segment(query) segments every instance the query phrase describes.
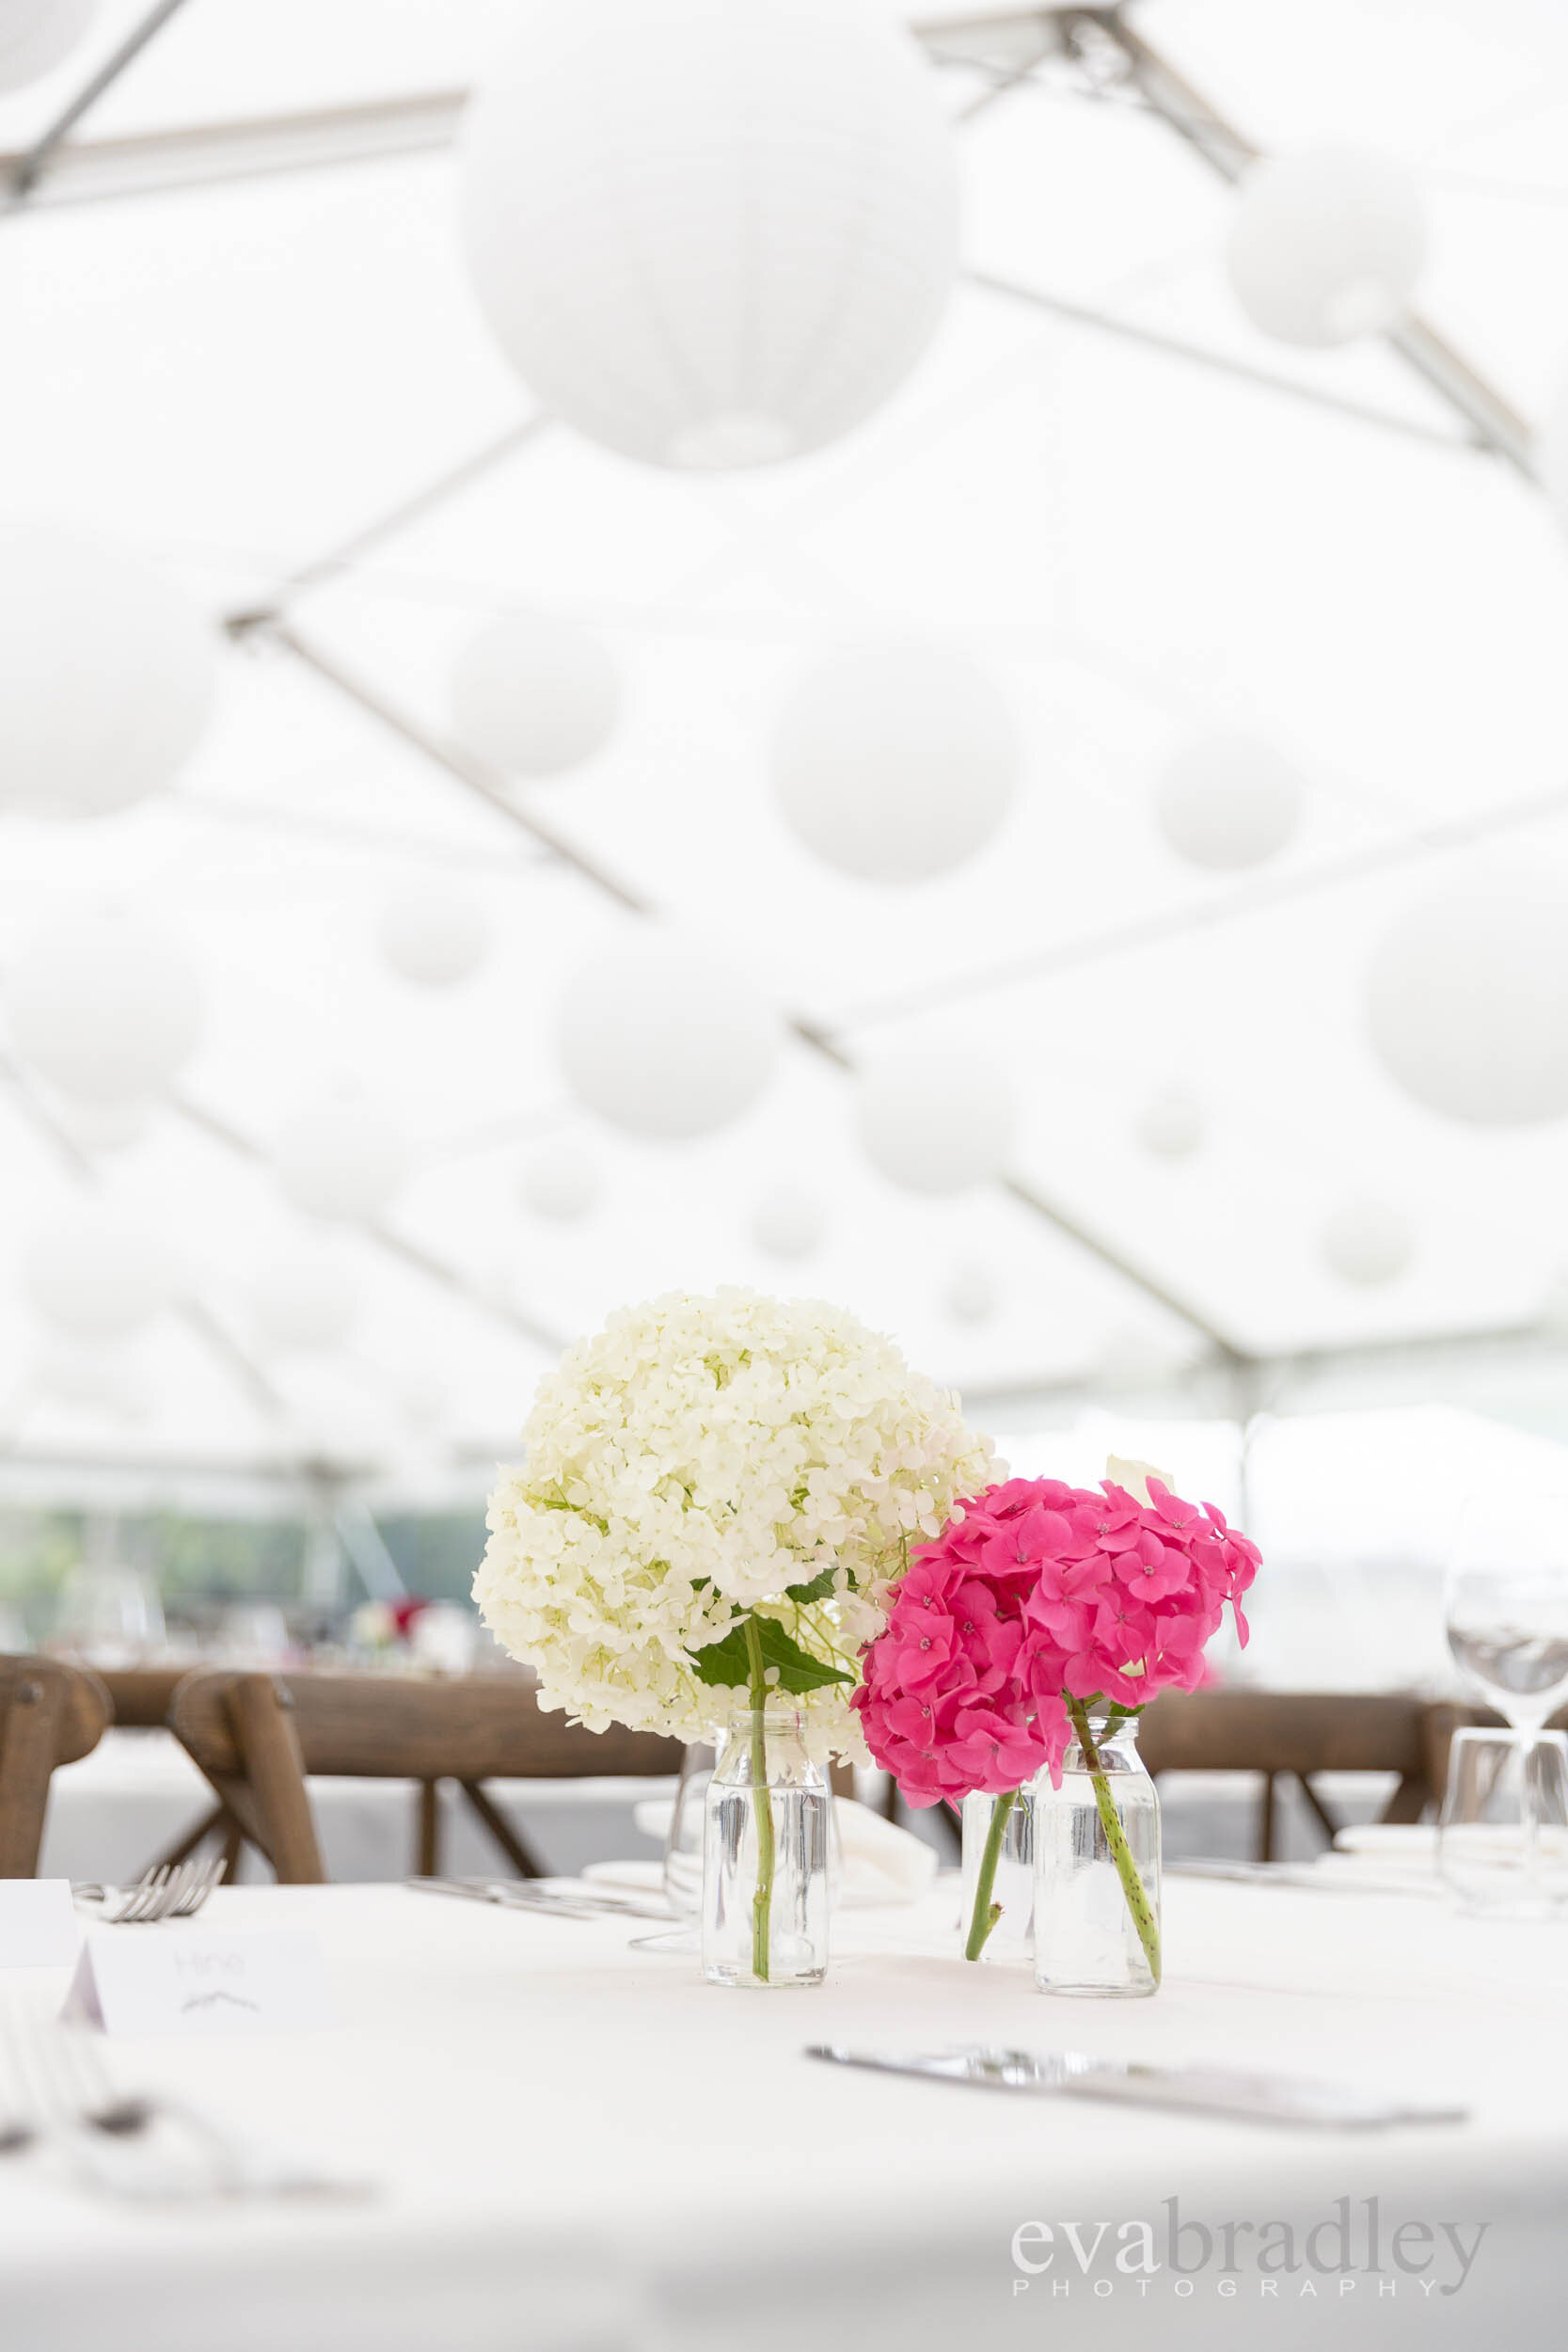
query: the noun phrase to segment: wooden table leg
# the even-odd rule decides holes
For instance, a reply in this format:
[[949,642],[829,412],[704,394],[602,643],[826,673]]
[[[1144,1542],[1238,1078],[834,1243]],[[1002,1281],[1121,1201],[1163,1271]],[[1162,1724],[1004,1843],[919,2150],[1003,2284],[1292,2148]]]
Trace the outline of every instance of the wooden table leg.
[[440,1808],[438,1781],[425,1780],[418,1785],[415,1873],[422,1877],[433,1878],[440,1875]]
[[522,1878],[537,1878],[547,1875],[524,1840],[479,1784],[464,1781],[459,1785],[468,1804]]

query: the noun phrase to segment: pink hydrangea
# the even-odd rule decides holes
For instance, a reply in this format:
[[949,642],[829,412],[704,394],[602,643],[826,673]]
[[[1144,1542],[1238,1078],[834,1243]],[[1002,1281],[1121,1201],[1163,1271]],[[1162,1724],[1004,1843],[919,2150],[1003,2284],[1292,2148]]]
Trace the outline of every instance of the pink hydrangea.
[[884,1630],[864,1653],[863,1681],[853,1696],[871,1752],[912,1806],[1017,1788],[1046,1765],[1056,1780],[1072,1729],[1066,1700],[1101,1700],[1137,1709],[1164,1687],[1196,1688],[1206,1677],[1203,1652],[1229,1603],[1243,1645],[1248,1631],[1238,1602],[1259,1565],[1258,1549],[1212,1505],[1187,1504],[1151,1475],[1147,1505],[1110,1481],[1095,1493],[1051,1480],[1013,1479],[958,1505],[940,1538],[919,1549],[895,1591]]

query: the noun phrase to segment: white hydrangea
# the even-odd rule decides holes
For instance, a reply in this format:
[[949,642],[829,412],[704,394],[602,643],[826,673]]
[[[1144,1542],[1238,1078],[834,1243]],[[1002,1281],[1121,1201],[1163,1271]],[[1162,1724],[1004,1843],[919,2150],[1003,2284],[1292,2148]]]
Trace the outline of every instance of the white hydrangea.
[[[888,1590],[912,1543],[937,1535],[957,1499],[982,1489],[998,1474],[990,1442],[967,1430],[956,1401],[910,1370],[896,1348],[841,1309],[728,1289],[710,1298],[677,1294],[616,1314],[603,1332],[576,1345],[540,1387],[525,1433],[526,1463],[502,1476],[488,1504],[489,1543],[473,1589],[484,1620],[506,1649],[537,1668],[542,1704],[567,1709],[593,1730],[616,1723],[698,1740],[723,1717],[729,1701],[694,1673],[690,1653],[722,1637],[741,1606],[777,1618],[811,1656],[858,1675],[858,1650],[881,1629]],[[817,1752],[864,1756],[845,1684],[799,1697]],[[832,1597],[801,1605],[785,1593],[832,1570]]]

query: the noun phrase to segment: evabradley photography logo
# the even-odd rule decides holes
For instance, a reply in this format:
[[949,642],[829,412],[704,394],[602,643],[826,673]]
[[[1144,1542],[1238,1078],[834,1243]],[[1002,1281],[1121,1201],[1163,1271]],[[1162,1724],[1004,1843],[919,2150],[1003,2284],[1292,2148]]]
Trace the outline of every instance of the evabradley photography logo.
[[1423,2218],[1388,2207],[1376,2196],[1355,2199],[1347,2193],[1316,2217],[1210,2219],[1182,2214],[1178,2195],[1163,2200],[1150,2216],[1087,2219],[1024,2219],[1010,2239],[1013,2298],[1037,2295],[1050,2301],[1072,2294],[1150,2298],[1157,2294],[1336,2303],[1349,2297],[1451,2297],[1464,2290],[1491,2225],[1488,2221]]

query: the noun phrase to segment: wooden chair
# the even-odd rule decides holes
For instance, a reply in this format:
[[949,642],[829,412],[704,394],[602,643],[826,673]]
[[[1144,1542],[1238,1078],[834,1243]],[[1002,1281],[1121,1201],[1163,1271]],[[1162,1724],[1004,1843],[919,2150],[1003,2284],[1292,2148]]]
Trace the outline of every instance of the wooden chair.
[[1421,1700],[1398,1694],[1309,1693],[1225,1690],[1165,1693],[1149,1704],[1141,1721],[1138,1749],[1154,1777],[1172,1770],[1246,1771],[1262,1774],[1263,1788],[1256,1841],[1256,1859],[1274,1860],[1277,1830],[1277,1782],[1284,1774],[1293,1778],[1331,1842],[1339,1826],[1312,1782],[1323,1772],[1380,1772],[1399,1774],[1398,1785],[1380,1817],[1384,1821],[1415,1822],[1441,1783],[1429,1778],[1428,1708]]
[[111,1717],[110,1702],[99,1679],[87,1671],[34,1656],[0,1656],[0,1878],[22,1878],[36,1875],[53,1771],[87,1756],[97,1744]]
[[420,1875],[438,1874],[439,1783],[451,1778],[519,1876],[541,1876],[542,1866],[483,1785],[490,1780],[673,1775],[683,1754],[678,1741],[614,1728],[595,1735],[540,1709],[531,1685],[519,1675],[424,1681],[371,1676],[206,1670],[184,1678],[170,1706],[169,1725],[281,1883],[321,1883],[325,1877],[306,1784],[307,1775],[409,1779],[420,1784],[416,1867]]

